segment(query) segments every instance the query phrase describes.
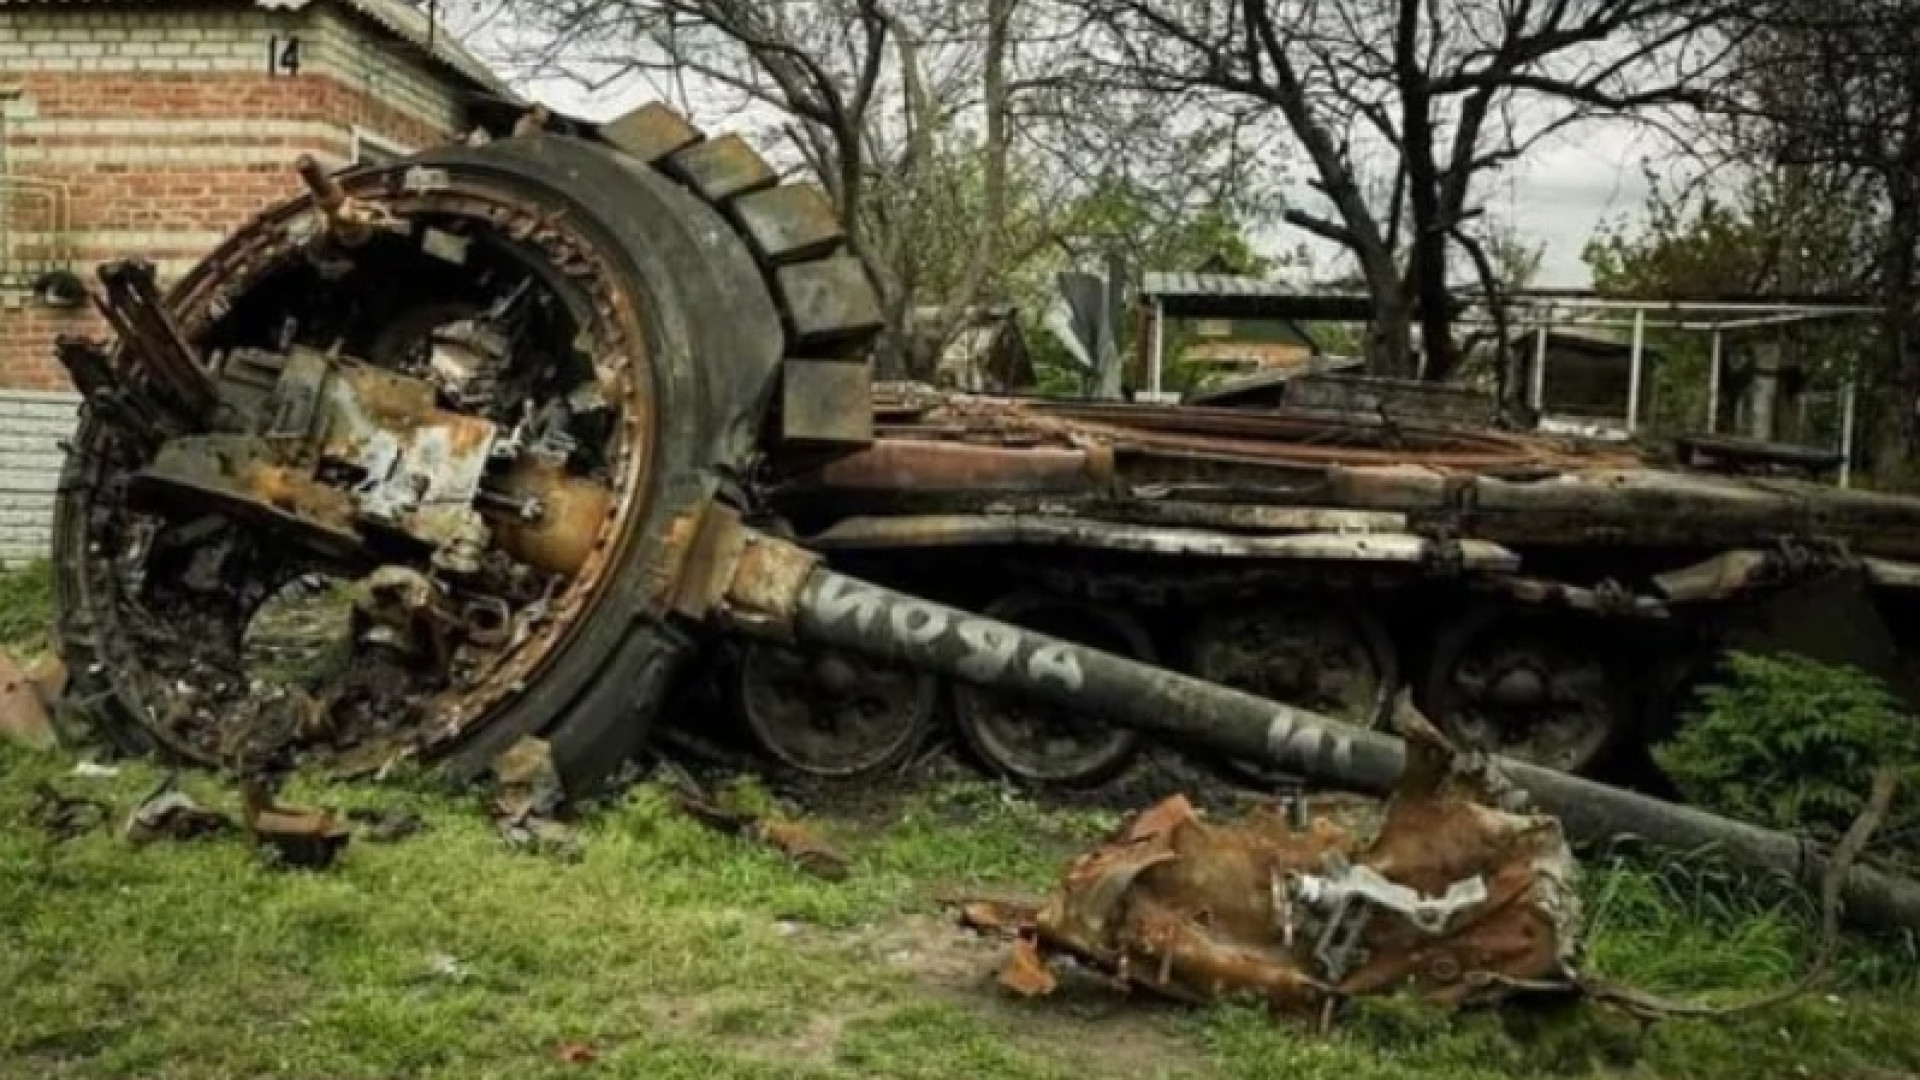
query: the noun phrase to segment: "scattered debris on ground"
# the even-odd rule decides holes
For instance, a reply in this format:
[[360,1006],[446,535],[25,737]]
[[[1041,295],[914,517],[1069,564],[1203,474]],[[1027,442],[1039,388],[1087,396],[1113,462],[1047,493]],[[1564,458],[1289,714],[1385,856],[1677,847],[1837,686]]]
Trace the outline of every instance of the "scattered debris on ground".
[[676,803],[682,811],[703,824],[725,834],[738,836],[764,845],[782,854],[800,869],[814,876],[831,881],[845,880],[850,874],[850,860],[807,823],[773,814],[756,814],[728,809],[698,793],[682,787],[675,792]]
[[112,808],[102,800],[61,792],[48,782],[35,785],[27,819],[55,842],[68,840],[101,827],[114,816]]
[[428,958],[427,971],[436,977],[447,979],[458,982],[467,980],[473,974],[471,968],[457,957],[446,953],[435,953]]
[[363,827],[359,834],[369,842],[379,844],[394,843],[426,831],[426,821],[416,812],[402,808],[378,808],[360,807],[351,809],[347,813],[348,820]]
[[1411,728],[1407,766],[1371,836],[1346,819],[1353,799],[1291,801],[1285,810],[1265,806],[1231,822],[1206,822],[1184,796],[1173,796],[1135,815],[1107,842],[1075,859],[1045,903],[1028,909],[998,901],[969,904],[962,919],[976,928],[1011,931],[1015,945],[999,981],[1022,996],[1051,993],[1058,984],[1046,961],[1061,954],[1153,992],[1196,1003],[1253,995],[1277,1010],[1305,1010],[1350,996],[1406,989],[1445,1005],[1494,1000],[1524,988],[1572,990],[1578,927],[1574,861],[1557,819],[1495,808],[1502,793],[1430,728]]
[[52,749],[57,743],[50,708],[42,684],[35,681],[29,669],[4,652],[0,652],[0,738],[36,750]]
[[350,830],[332,810],[287,807],[279,804],[262,783],[250,780],[242,785],[242,818],[251,843],[276,865],[309,869],[324,869],[332,865],[351,837]]
[[129,841],[142,845],[164,839],[181,841],[194,840],[226,833],[234,829],[234,822],[227,814],[203,807],[189,795],[176,789],[174,776],[170,773],[151,794],[142,800],[127,820],[124,832]]
[[525,736],[495,758],[493,765],[494,789],[488,806],[501,836],[510,848],[571,858],[580,856],[579,842],[572,828],[558,818],[567,797],[547,741]]

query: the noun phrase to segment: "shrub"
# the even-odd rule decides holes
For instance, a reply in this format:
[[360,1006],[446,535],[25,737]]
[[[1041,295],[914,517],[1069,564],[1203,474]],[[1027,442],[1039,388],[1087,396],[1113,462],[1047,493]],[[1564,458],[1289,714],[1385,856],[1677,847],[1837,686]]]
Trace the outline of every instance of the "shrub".
[[1823,840],[1836,840],[1864,807],[1873,771],[1886,764],[1900,772],[1902,793],[1882,836],[1910,831],[1902,826],[1917,821],[1913,799],[1920,776],[1920,723],[1901,709],[1878,679],[1858,670],[1789,657],[1730,654],[1724,675],[1700,691],[1701,708],[1667,745],[1655,748],[1655,759],[1692,802],[1724,814],[1774,828],[1805,832]]

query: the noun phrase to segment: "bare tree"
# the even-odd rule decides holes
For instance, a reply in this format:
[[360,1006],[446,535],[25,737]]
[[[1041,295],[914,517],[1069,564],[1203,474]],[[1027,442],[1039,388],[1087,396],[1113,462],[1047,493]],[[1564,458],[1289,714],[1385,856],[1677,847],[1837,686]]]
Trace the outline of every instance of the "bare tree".
[[[1722,27],[1733,0],[1172,0],[1082,0],[1106,34],[1099,48],[1109,60],[1108,77],[1118,83],[1187,92],[1196,88],[1262,103],[1280,116],[1313,166],[1313,185],[1327,209],[1294,208],[1287,221],[1352,252],[1377,310],[1368,350],[1379,373],[1443,379],[1458,365],[1448,284],[1450,257],[1457,248],[1474,255],[1475,180],[1515,161],[1546,138],[1596,116],[1646,116],[1649,110],[1695,103],[1722,66],[1734,43]],[[1416,368],[1412,328],[1417,319],[1426,357]]]
[[[505,0],[517,9],[523,63],[553,71],[648,76],[703,118],[738,109],[783,138],[792,164],[817,176],[846,223],[852,246],[873,274],[890,327],[879,361],[894,372],[922,376],[974,304],[995,296],[1005,274],[1055,243],[1075,225],[1069,209],[1115,176],[1137,176],[1137,156],[1110,153],[1114,144],[1179,107],[1161,97],[1140,95],[1102,101],[1083,93],[1073,63],[1083,26],[1056,0],[784,0]],[[1216,177],[1239,168],[1233,154],[1214,152],[1205,169]],[[1202,116],[1199,127],[1229,126],[1228,120]]]

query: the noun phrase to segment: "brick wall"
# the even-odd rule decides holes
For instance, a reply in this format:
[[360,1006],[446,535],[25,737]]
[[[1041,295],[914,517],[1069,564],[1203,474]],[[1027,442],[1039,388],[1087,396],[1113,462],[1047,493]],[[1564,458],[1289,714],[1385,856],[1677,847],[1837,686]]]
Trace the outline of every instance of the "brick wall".
[[[45,515],[35,501],[28,522],[11,499],[44,499],[52,474],[26,474],[53,465],[72,412],[56,395],[69,388],[51,353],[58,333],[107,334],[91,310],[57,310],[33,304],[26,288],[41,270],[64,265],[90,280],[96,263],[137,254],[157,264],[164,287],[256,212],[300,191],[291,163],[304,152],[336,166],[349,162],[357,131],[406,148],[444,143],[463,126],[453,76],[338,4],[315,1],[298,10],[263,10],[245,2],[118,3],[113,0],[37,4],[0,2],[0,91],[18,91],[0,99],[0,174],[30,178],[24,183],[0,180],[0,395],[0,440],[39,440],[33,449],[0,450],[0,559]],[[301,38],[299,74],[275,77],[268,70],[271,38]],[[30,431],[15,432],[19,400],[39,408]]]
[[[262,10],[243,3],[114,4],[113,2],[0,5],[0,87],[20,91],[17,99],[0,104],[0,170],[31,180],[0,186],[0,388],[53,388],[64,384],[47,347],[59,330],[102,332],[93,314],[34,310],[23,288],[39,270],[66,262],[85,276],[104,258],[137,254],[153,260],[169,282],[249,216],[299,190],[290,165],[303,152],[337,166],[349,161],[356,129],[401,146],[422,147],[445,141],[461,126],[454,88],[438,69],[335,4],[314,3],[298,11]],[[274,36],[302,39],[299,74],[275,77],[266,70]]]

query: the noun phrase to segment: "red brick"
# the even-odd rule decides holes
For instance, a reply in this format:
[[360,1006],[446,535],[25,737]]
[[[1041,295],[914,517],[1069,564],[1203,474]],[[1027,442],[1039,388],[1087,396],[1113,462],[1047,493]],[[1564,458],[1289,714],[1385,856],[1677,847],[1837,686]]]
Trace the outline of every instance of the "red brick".
[[[36,119],[34,134],[8,138],[8,146],[40,152],[27,164],[15,165],[11,171],[64,183],[70,193],[68,250],[77,272],[90,279],[94,262],[135,254],[159,260],[192,259],[204,253],[205,242],[191,234],[229,233],[265,208],[299,192],[291,163],[303,152],[342,158],[350,151],[346,130],[357,125],[400,144],[426,147],[445,142],[456,133],[435,129],[412,114],[315,70],[290,79],[242,72],[124,73],[30,70],[7,72],[6,83],[20,88]],[[246,135],[223,130],[139,140],[143,147],[179,147],[210,158],[223,150],[254,157],[269,151],[277,161],[236,160],[154,165],[68,161],[79,150],[120,145],[127,140],[81,129],[64,131],[48,121],[157,120],[291,121],[334,125],[340,135],[297,139],[283,134]],[[53,339],[61,333],[107,334],[92,310],[62,311],[28,306],[0,306],[0,389],[62,389],[67,383],[52,354]],[[0,205],[10,234],[54,232],[49,210],[41,199],[17,198]],[[102,250],[85,237],[103,232],[155,234],[143,251]],[[15,239],[15,256],[22,259],[51,258],[44,246]],[[49,163],[46,153],[64,155]],[[189,234],[169,241],[167,233]]]

